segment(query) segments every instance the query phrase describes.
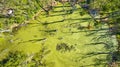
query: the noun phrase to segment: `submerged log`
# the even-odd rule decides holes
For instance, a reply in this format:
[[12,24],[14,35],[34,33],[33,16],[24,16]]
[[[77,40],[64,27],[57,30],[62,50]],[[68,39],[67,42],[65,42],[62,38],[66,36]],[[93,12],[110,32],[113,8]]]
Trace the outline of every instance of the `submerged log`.
[[16,23],[14,23],[10,28],[13,33],[14,31],[18,30],[19,27],[20,29],[20,25]]
[[8,29],[9,30],[0,30],[0,33],[8,33],[12,31]]
[[19,24],[15,23],[11,26],[10,27],[11,32],[14,32],[18,30],[23,26],[25,26],[29,23],[25,23]]

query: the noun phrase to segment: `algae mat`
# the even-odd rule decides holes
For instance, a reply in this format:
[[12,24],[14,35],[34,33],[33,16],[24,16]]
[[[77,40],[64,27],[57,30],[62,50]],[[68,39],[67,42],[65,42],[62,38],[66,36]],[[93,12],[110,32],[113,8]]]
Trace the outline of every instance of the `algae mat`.
[[[98,28],[98,29],[93,27],[90,29],[87,28],[88,24],[91,23],[91,27],[93,22],[93,21],[89,15],[80,16],[79,11],[80,7],[78,5],[77,7],[71,15],[68,11],[72,8],[70,7],[63,7],[68,9],[66,10],[64,10],[60,4],[60,6],[56,6],[53,11],[51,11],[49,16],[47,16],[43,13],[39,14],[34,20],[30,20],[30,23],[25,25],[18,31],[16,33],[12,38],[11,40],[13,45],[12,45],[10,50],[15,50],[22,51],[27,54],[33,54],[38,52],[44,47],[48,50],[49,50],[48,54],[45,55],[44,60],[45,60],[47,64],[46,67],[102,67],[106,66],[106,65],[109,60],[109,53],[115,50],[116,48],[116,41],[115,36],[111,37],[112,36],[107,35],[108,29],[106,23],[102,28]],[[30,65],[26,66],[29,67],[29,66]]]

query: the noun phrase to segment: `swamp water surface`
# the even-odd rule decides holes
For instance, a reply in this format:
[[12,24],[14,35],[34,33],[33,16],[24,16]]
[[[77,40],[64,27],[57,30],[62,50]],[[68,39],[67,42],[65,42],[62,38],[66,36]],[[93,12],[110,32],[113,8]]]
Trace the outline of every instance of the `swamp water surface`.
[[[9,51],[15,50],[22,51],[26,54],[33,54],[38,52],[42,49],[44,48],[48,51],[44,58],[47,64],[46,66],[49,67],[104,67],[106,63],[107,64],[109,56],[109,53],[116,49],[116,42],[117,44],[115,37],[111,37],[108,35],[105,34],[108,32],[107,26],[105,24],[102,31],[101,28],[97,29],[94,28],[94,27],[90,29],[87,29],[87,25],[90,23],[88,22],[92,23],[93,21],[89,15],[80,16],[79,11],[77,10],[73,11],[75,12],[71,14],[67,14],[65,10],[64,12],[63,9],[59,7],[57,7],[53,9],[55,10],[51,12],[50,11],[50,16],[46,17],[46,15],[39,15],[34,19],[36,20],[30,20],[30,23],[22,27],[13,35],[4,36],[5,40],[1,39],[1,43],[0,46],[6,45],[5,46],[6,48],[2,50],[1,51],[0,56],[3,56]],[[7,40],[10,40],[8,43]],[[79,6],[77,9],[80,8]],[[7,48],[6,46],[7,43]]]

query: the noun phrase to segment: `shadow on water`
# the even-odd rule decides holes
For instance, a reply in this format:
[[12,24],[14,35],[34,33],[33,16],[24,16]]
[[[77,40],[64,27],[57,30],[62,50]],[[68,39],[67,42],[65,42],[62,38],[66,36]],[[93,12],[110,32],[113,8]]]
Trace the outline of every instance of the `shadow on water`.
[[[64,12],[64,14],[60,14],[50,15],[51,17],[55,16],[66,15],[72,14],[75,10],[80,10],[80,8],[75,8],[74,10],[69,8],[66,10],[54,10],[51,12],[57,13]],[[69,5],[68,7],[70,7]],[[57,6],[56,8],[58,8]],[[62,6],[61,8],[63,8]]]
[[[81,29],[77,31],[63,32],[64,33],[76,33],[85,32],[89,32],[85,35],[88,36],[94,36],[92,39],[92,41],[95,41],[93,43],[85,44],[86,45],[93,45],[91,46],[98,45],[103,45],[104,47],[107,51],[103,52],[102,51],[100,52],[90,52],[86,54],[83,54],[83,56],[79,58],[77,58],[78,60],[76,61],[81,61],[87,58],[93,57],[99,55],[106,55],[106,58],[95,58],[94,60],[95,64],[93,64],[87,65],[87,64],[83,66],[79,66],[82,67],[86,67],[93,66],[97,67],[95,66],[99,67],[101,65],[105,66],[104,67],[108,66],[109,63],[115,61],[116,62],[120,62],[120,59],[118,58],[120,58],[117,52],[117,55],[116,53],[116,49],[115,51],[116,47],[112,40],[112,36],[111,33],[110,33],[108,28],[102,28],[90,30],[88,29],[84,30],[84,27],[83,30]],[[82,18],[78,19],[66,19],[69,20],[87,20],[87,21],[91,19],[92,18],[88,18],[80,19]],[[76,26],[77,29],[80,25],[77,25],[79,26]],[[96,35],[97,33],[97,37]]]
[[[95,37],[91,40],[95,41],[94,43],[84,44],[87,45],[93,45],[93,46],[97,45],[101,44],[99,45],[104,45],[105,49],[108,50],[109,50],[114,47],[112,42],[105,40],[107,41],[101,41],[101,39],[108,38],[110,36],[108,32],[102,32],[100,31],[105,31],[109,29],[107,28],[92,30],[90,30],[84,27],[85,28],[80,28],[82,29],[78,28],[81,30],[68,32],[62,32],[65,33],[78,33],[85,32],[89,32],[89,33],[85,35],[87,36],[93,36],[97,33],[101,33],[103,34],[98,34],[100,35]],[[81,54],[84,56],[81,57],[80,55],[80,59],[78,56],[77,60],[80,61],[81,61],[87,58],[93,57],[99,55],[107,55],[106,58],[102,59],[104,58],[95,58],[93,61],[96,63],[94,64],[87,65],[87,64],[83,66],[79,66],[82,67],[96,66],[94,67],[98,66],[102,65],[101,64],[105,66],[103,67],[106,67],[107,63],[106,61],[110,61],[112,56],[111,55],[115,54],[114,51],[108,51],[104,52],[100,51],[102,52],[90,52],[85,54]],[[55,21],[51,22],[46,22],[41,24],[43,25],[47,25],[57,23],[61,23],[65,21],[70,21],[68,20],[73,21],[79,20],[84,21],[84,22],[80,22],[78,23],[83,23],[92,19],[90,18],[80,18],[74,19],[68,18],[68,19]],[[73,45],[69,46],[68,44],[64,43],[59,43],[61,44],[57,44],[56,49],[59,51],[66,52],[64,51],[69,51],[75,48],[74,47]],[[29,42],[37,42],[42,41],[47,39],[48,38],[44,38],[40,39],[33,39],[25,41],[19,42],[18,44]],[[55,29],[53,30],[38,30],[41,31],[48,33],[53,32],[57,32],[57,30]],[[53,16],[57,16],[70,14],[68,13],[64,14],[60,14],[54,15],[50,15],[50,17]],[[40,60],[32,59],[34,60],[36,64],[40,64],[42,63],[38,61]],[[42,55],[38,55],[39,57],[43,57]],[[59,6],[55,8],[61,7],[63,6]],[[76,26],[76,28],[80,27],[78,26],[80,25]],[[46,50],[42,50],[42,54],[44,51]],[[51,51],[46,52],[48,53]],[[58,10],[57,12],[59,12]],[[40,52],[39,54],[41,54]]]
[[92,19],[90,18],[82,18],[72,19],[70,18],[65,20],[84,20],[87,21]]
[[61,23],[65,20],[60,20],[51,22],[47,23],[49,22],[41,23],[44,25],[52,24],[57,23]]
[[[85,59],[86,59],[97,56],[107,55],[107,58],[100,58],[98,57],[94,58],[93,62],[96,62],[93,64],[89,64],[88,66],[87,62],[84,66],[79,66],[82,67],[87,67],[91,66],[98,67],[102,65],[102,66],[106,67],[107,65],[106,59],[108,61],[110,57],[110,54],[112,53],[108,52],[92,52],[90,53],[83,55],[85,56],[80,57],[81,59],[78,58],[77,62],[81,61]],[[109,58],[108,59],[108,57],[109,57]]]
[[41,39],[34,39],[26,41],[19,42],[18,44],[29,42],[37,42],[42,41],[47,39],[45,38]]
[[105,52],[93,52],[85,54],[82,58],[83,59],[78,60],[80,61],[84,59],[98,55],[106,55],[106,58],[102,59],[95,59],[95,64],[89,65],[84,65],[87,66],[98,66],[102,64],[104,64],[104,67],[111,65],[114,65],[114,62],[116,66],[119,66],[120,58],[119,60],[120,56],[120,53],[117,53],[115,44],[111,41],[111,38],[112,36],[108,30],[108,28],[105,28],[101,29],[95,30],[86,35],[87,36],[92,36],[96,34],[97,33],[101,33],[101,30],[105,30],[107,32],[102,32],[102,34],[100,34],[97,36],[93,37],[93,39],[91,39],[95,42],[88,44],[85,45],[104,45],[104,48],[109,51]]
[[[81,60],[87,59],[93,57],[95,57],[97,58],[93,58],[95,59],[92,61],[96,63],[92,64],[87,65],[87,64],[83,66],[79,66],[82,67],[90,67],[88,66],[100,67],[102,65],[104,67],[108,66],[109,61],[111,61],[111,58],[112,52],[91,52],[84,55],[85,56],[80,57],[81,59],[78,58],[78,61],[83,61]],[[101,55],[106,55],[106,58],[104,58],[97,57],[95,56],[103,56]]]
[[68,13],[64,13],[66,14],[60,14],[50,15],[50,17],[59,16],[68,15]]
[[[66,19],[55,21],[47,23],[49,22],[46,22],[41,24],[45,25],[57,23],[62,23],[62,22],[71,20],[71,21],[75,20],[79,20],[83,21],[78,23],[83,23],[91,19],[92,18],[84,18],[72,19],[68,18],[70,19]],[[94,31],[94,30],[93,29],[93,31]]]
[[49,33],[52,32],[57,32],[57,30],[39,30],[41,31]]
[[[63,6],[55,6],[54,8],[62,8]],[[72,7],[70,6],[65,6],[63,7]]]

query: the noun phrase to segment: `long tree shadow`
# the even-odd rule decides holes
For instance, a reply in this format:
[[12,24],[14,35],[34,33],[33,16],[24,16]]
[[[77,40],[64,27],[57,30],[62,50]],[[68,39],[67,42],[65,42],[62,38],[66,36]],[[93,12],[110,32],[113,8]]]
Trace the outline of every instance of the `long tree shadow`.
[[[54,8],[62,8],[63,6],[55,6]],[[65,6],[63,7],[72,7],[70,6]]]
[[25,41],[19,42],[18,43],[18,44],[30,42],[37,42],[42,41],[47,39],[45,38],[41,38],[43,39],[34,39]]
[[49,22],[41,23],[44,25],[52,24],[57,23],[61,23],[65,20],[64,19],[62,20],[55,21],[51,22]]
[[[119,61],[120,62],[120,59],[119,59],[120,57],[119,57],[119,53],[116,53],[117,52],[114,48],[116,48],[116,46],[114,45],[114,43],[111,41],[111,39],[108,39],[108,38],[111,38],[112,35],[109,33],[109,31],[107,31],[108,30],[108,28],[102,29],[102,30],[106,30],[106,32],[103,32],[104,33],[99,35],[99,36],[93,37],[93,39],[91,40],[96,41],[94,43],[86,44],[86,45],[104,45],[104,48],[109,51],[108,52],[91,52],[91,53],[88,53],[82,57],[82,59],[79,60],[81,60],[86,58],[92,57],[97,55],[106,54],[106,59],[103,60],[108,61],[106,62],[104,67],[106,67],[107,64],[107,66],[111,64],[112,65],[114,62],[117,66]],[[102,33],[100,32],[101,30],[100,29],[99,30],[94,31],[86,36],[92,36],[95,35],[96,33]],[[98,64],[98,65],[101,64],[101,61],[99,62],[99,60],[94,61],[96,62],[95,64]],[[97,63],[98,61],[99,63]],[[102,61],[103,62],[103,61]],[[96,66],[96,65],[95,66]]]
[[[83,66],[87,67],[92,66],[97,67],[101,66],[101,65],[105,67],[108,66],[108,60],[109,62],[112,54],[112,52],[91,52],[89,53],[88,53],[81,57],[82,58],[77,61],[81,61],[88,58],[98,56],[106,55],[106,58],[94,58],[93,62],[94,62],[96,63],[92,64],[87,65],[87,64]],[[107,61],[107,62],[106,63],[106,61]],[[81,65],[81,67],[82,67],[82,66]]]
[[[79,28],[81,30],[77,31],[65,32],[62,33],[75,33],[86,32],[86,31],[91,33],[86,34],[86,36],[93,36],[98,33],[100,33],[99,36],[94,37],[92,40],[96,42],[88,44],[86,45],[100,45],[98,44],[103,45],[104,45],[104,48],[109,51],[101,52],[90,52],[86,54],[84,54],[81,58],[83,59],[79,59],[78,57],[78,61],[82,61],[84,59],[99,55],[106,55],[106,58],[102,59],[96,59],[94,60],[95,64],[93,64],[87,65],[87,64],[84,66],[82,67],[93,66],[98,66],[102,64],[104,64],[105,67],[107,64],[107,62],[111,61],[111,57],[113,60],[112,56],[114,53],[115,52],[110,49],[114,47],[114,46],[112,42],[105,40],[107,41],[101,41],[101,40],[106,38],[107,39],[110,35],[107,30],[108,30],[108,28],[96,29],[91,30],[87,29],[86,30],[82,30]],[[74,19],[68,18],[69,19],[57,20],[59,21],[47,22],[41,24],[46,25],[57,23],[61,23],[65,21],[75,21],[78,20],[83,21],[85,22],[80,22],[78,23],[83,23],[91,20],[91,18],[78,18]],[[64,14],[60,14],[50,15],[50,17],[64,15],[66,15],[71,14],[66,12]],[[45,29],[45,32],[54,32],[57,30],[53,30],[51,31],[52,30],[48,31],[50,30],[46,31]],[[52,11],[55,12],[62,12],[63,10],[59,11]],[[39,41],[37,40],[28,40],[31,41]],[[82,28],[85,29],[85,28],[86,27]],[[58,6],[61,7],[63,6]],[[57,6],[56,8],[58,8]],[[105,31],[107,32],[104,32]]]
[[[73,21],[78,20],[79,20],[83,21],[78,23],[83,23],[89,20],[91,18],[84,18],[72,19],[68,18],[70,19],[64,19],[56,21],[50,22],[46,22],[41,24],[45,25],[57,23],[60,23],[66,21],[70,21],[68,20],[72,21],[75,20]],[[93,31],[94,31],[94,30],[93,29]]]
[[[107,64],[106,60],[109,60],[110,56],[111,53],[109,52],[92,52],[85,54],[81,57],[80,56],[81,59],[78,58],[80,57],[77,58],[77,62],[81,61],[85,59],[91,58],[92,57],[96,56],[100,55],[98,56],[103,55],[107,55],[107,58],[94,58],[93,62],[96,62],[93,64],[89,64],[88,66],[87,62],[84,66],[79,66],[82,67],[87,67],[92,66],[96,67],[97,65],[97,67],[101,65],[103,65],[105,67],[107,66]],[[108,59],[108,57],[109,57],[109,58]]]
[[64,13],[60,14],[50,15],[50,17],[59,16],[68,15],[70,13]]
[[[51,15],[50,14],[51,17],[55,16],[66,15],[71,14],[75,11],[80,10],[79,8],[75,8],[74,11],[70,5],[68,6],[63,6],[65,7],[61,6],[57,6],[53,7],[56,9],[57,8],[62,8],[64,9],[58,10],[54,10],[51,12],[56,12],[61,13],[59,12],[64,12],[64,14]],[[64,8],[67,8],[69,7],[70,8],[65,10]]]
[[[114,48],[116,48],[116,47],[112,41],[111,42],[111,37],[112,35],[109,30],[109,28],[102,28],[90,30],[89,29],[85,30],[83,30],[87,28],[85,26],[84,28],[80,25],[79,25],[75,27],[81,30],[77,31],[65,32],[63,33],[76,33],[85,32],[89,32],[85,35],[88,36],[92,36],[93,38],[91,39],[95,42],[91,43],[85,45],[93,45],[91,46],[98,45],[103,45],[104,47],[107,51],[103,52],[90,52],[82,56],[82,59],[77,58],[80,59],[77,61],[82,61],[84,59],[92,57],[98,55],[106,55],[106,58],[102,59],[97,59],[93,62],[95,62],[95,64],[86,65],[88,64],[84,65],[87,67],[88,66],[100,66],[102,64],[103,65],[104,63],[104,67],[108,66],[108,63],[111,62],[116,61],[114,62],[119,62],[120,61],[119,57],[120,58],[117,53],[116,55],[115,52],[116,52]],[[90,18],[80,19],[82,18],[78,19],[66,19],[69,20],[86,20],[86,21],[90,20]],[[77,27],[81,26],[80,27],[80,28]],[[85,66],[80,66],[83,67]]]

